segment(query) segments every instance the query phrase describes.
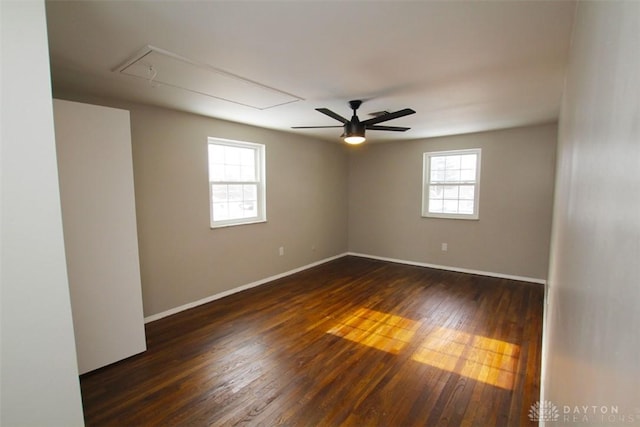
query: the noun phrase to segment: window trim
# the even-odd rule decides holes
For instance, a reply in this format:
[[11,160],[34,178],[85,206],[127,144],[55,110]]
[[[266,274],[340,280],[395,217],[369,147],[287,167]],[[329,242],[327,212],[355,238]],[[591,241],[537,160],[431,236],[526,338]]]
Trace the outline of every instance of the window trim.
[[[472,149],[467,149],[440,151],[424,152],[423,157],[422,201],[422,217],[429,218],[462,219],[465,220],[479,220],[479,202],[480,188],[481,166],[481,148],[474,148]],[[477,154],[476,167],[476,174],[474,182],[474,212],[471,214],[449,213],[433,213],[429,212],[429,188],[431,184],[431,164],[430,159],[433,157],[440,157],[452,155],[464,155],[467,154]],[[455,185],[465,185],[462,181]]]
[[[211,229],[267,222],[266,205],[266,149],[264,144],[213,137],[208,137],[207,142],[207,158],[210,145],[220,145],[241,148],[249,148],[255,151],[255,164],[257,181],[211,181],[210,176],[208,177],[209,207],[210,212],[209,216]],[[214,221],[213,214],[213,202],[212,185],[213,183],[236,184],[257,184],[257,216],[249,218],[230,219]],[[209,164],[207,159],[207,173],[210,174]]]

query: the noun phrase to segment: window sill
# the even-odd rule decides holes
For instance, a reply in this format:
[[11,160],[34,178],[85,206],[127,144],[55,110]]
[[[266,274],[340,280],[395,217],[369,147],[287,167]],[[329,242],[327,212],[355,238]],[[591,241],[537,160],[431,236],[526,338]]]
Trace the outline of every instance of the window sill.
[[480,216],[476,215],[467,215],[445,214],[422,214],[421,216],[424,218],[448,219],[465,220],[473,220],[478,221]]
[[263,223],[265,223],[268,221],[265,219],[261,219],[257,220],[249,221],[245,222],[231,223],[216,225],[210,225],[210,229],[214,230],[215,229],[225,228],[232,227],[247,225]]

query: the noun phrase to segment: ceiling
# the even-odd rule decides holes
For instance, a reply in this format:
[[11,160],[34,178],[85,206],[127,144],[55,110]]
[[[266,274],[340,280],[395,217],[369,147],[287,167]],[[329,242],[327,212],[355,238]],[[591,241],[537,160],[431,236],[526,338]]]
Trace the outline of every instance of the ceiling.
[[[92,96],[119,99],[177,109],[203,115],[337,141],[342,129],[291,130],[291,126],[332,125],[341,124],[313,109],[325,107],[350,118],[349,99],[365,100],[358,113],[361,121],[371,117],[368,113],[412,108],[418,113],[383,124],[412,127],[406,132],[367,131],[368,141],[411,139],[482,131],[555,121],[558,117],[575,4],[571,1],[268,1],[173,1],[50,1],[46,3],[54,95],[59,97]],[[148,78],[135,77],[117,70],[148,44],[168,52],[197,67],[184,72],[185,85],[197,84],[201,74],[218,75],[240,84],[219,86],[220,93],[206,95],[159,82],[165,69],[149,69]],[[235,101],[254,96],[251,88],[283,95],[284,103],[265,104]],[[250,92],[241,95],[242,86]]]

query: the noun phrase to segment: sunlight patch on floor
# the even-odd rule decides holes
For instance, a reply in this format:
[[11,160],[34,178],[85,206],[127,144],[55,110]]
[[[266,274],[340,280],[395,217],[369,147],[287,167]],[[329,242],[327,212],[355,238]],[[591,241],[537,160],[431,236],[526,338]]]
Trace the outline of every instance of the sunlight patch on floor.
[[516,345],[503,341],[477,335],[473,335],[460,331],[447,328],[437,328],[431,332],[412,357],[412,360],[451,372],[457,373],[471,379],[509,390],[513,389],[514,380],[520,348]]
[[[520,349],[518,345],[483,336],[443,327],[439,327],[431,331],[411,356],[412,360],[507,390],[513,389]],[[412,340],[421,323],[404,317],[365,308],[360,308],[337,323],[327,333],[361,344],[394,354],[399,354]]]
[[365,308],[361,308],[352,314],[346,317],[331,329],[327,331],[327,333],[374,348],[395,354],[399,353],[411,340],[416,331],[421,326],[419,322],[402,317]]

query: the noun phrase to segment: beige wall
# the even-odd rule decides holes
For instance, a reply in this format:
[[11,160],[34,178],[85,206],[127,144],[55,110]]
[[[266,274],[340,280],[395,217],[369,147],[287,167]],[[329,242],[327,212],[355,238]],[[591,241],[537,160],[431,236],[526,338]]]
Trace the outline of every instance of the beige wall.
[[[618,406],[618,415],[612,419],[601,420],[600,412],[587,414],[589,419],[578,418],[584,425],[636,425],[640,420],[640,309],[640,79],[640,2],[579,2],[576,18],[560,124],[557,189],[544,337],[543,370],[543,398],[552,401],[556,406],[591,405]],[[578,425],[570,418],[565,425]]]
[[[159,108],[130,106],[136,202],[145,316],[149,316],[330,257],[347,251],[347,154],[341,145]],[[207,140],[209,136],[266,144],[267,222],[211,230],[209,224],[209,202],[207,160]],[[284,246],[284,256],[279,256],[278,248]]]
[[[332,142],[319,141],[290,134],[159,108],[77,97],[81,101],[105,104],[131,110],[131,118],[137,217],[145,316],[151,316],[349,251],[362,254],[540,280],[547,278],[557,127],[553,124],[458,136],[348,147]],[[209,223],[206,144],[208,136],[262,143],[267,145],[267,223],[210,230]],[[422,153],[426,151],[482,147],[482,178],[479,221],[421,218]],[[442,252],[439,245],[448,242],[448,252]],[[285,256],[278,256],[279,246],[285,246]]]
[[[545,280],[547,273],[557,130],[556,124],[413,141],[363,145],[351,151],[349,167],[349,251],[413,262],[432,264]],[[422,154],[426,152],[481,147],[482,157],[479,215],[479,221],[430,218],[421,218],[422,178]],[[448,243],[448,252],[441,251],[441,243]]]

